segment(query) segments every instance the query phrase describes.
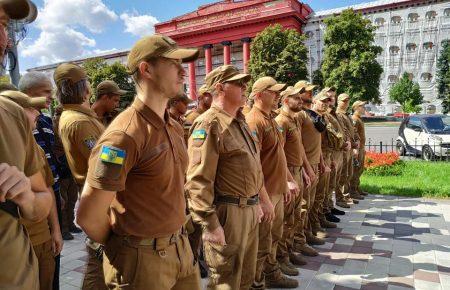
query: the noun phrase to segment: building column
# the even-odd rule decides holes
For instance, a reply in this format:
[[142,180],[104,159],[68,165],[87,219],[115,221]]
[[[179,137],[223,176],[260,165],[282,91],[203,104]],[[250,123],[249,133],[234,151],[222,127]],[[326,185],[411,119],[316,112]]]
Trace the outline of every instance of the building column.
[[248,73],[248,65],[250,58],[250,46],[251,38],[247,37],[242,39],[241,40],[243,44],[243,63],[244,73]]
[[191,99],[195,100],[197,99],[196,92],[196,78],[195,65],[195,61],[191,61],[193,62],[189,62],[189,94]]
[[213,45],[211,44],[207,44],[203,46],[205,54],[205,70],[206,74],[210,72],[212,69],[212,49]]
[[229,41],[223,41],[221,44],[223,45],[224,63],[224,65],[229,65],[231,62],[231,42]]

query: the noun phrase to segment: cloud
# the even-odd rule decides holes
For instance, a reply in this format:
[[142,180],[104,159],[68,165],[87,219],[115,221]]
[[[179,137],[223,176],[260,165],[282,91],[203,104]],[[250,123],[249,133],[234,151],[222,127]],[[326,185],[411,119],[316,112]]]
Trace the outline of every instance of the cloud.
[[118,15],[104,4],[102,0],[45,0],[43,9],[39,9],[39,17],[34,25],[41,31],[37,39],[33,41],[26,41],[20,45],[22,55],[26,57],[30,57],[38,59],[38,64],[41,65],[72,59],[94,54],[97,50],[95,49],[96,43],[95,39],[91,38],[81,31],[84,30],[93,33],[101,33],[112,22],[118,20]]
[[138,15],[136,11],[130,14],[126,13],[122,13],[119,18],[123,20],[125,27],[124,31],[132,34],[136,36],[142,36],[152,34],[156,31],[154,27],[159,21],[154,16],[148,15]]

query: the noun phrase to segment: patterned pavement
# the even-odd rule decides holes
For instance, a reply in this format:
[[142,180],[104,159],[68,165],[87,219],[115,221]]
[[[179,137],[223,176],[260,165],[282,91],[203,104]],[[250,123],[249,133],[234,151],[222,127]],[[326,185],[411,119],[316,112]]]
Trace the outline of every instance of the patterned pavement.
[[[298,289],[319,290],[338,290],[355,289],[374,290],[378,289],[399,290],[405,289],[432,290],[436,289],[445,290],[450,288],[450,200],[435,200],[389,196],[371,195],[350,210],[342,217],[337,229],[329,230],[329,237],[326,244],[317,247],[320,253],[319,257],[309,258],[309,263],[301,268],[299,277],[300,285]],[[61,284],[63,290],[80,289],[85,263],[87,257],[84,247],[84,234],[78,234],[76,240],[65,242],[61,263]]]

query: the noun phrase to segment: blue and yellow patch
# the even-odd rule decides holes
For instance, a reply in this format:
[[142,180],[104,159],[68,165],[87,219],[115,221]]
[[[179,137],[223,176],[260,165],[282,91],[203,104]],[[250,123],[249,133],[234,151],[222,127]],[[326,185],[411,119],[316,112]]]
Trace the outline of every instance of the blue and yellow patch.
[[205,129],[196,129],[198,130],[194,130],[192,134],[192,138],[195,140],[202,140],[206,139],[207,134]]
[[101,150],[100,159],[104,162],[106,162],[119,165],[123,165],[126,155],[126,151],[121,149],[120,149],[110,146],[103,145]]
[[280,133],[283,133],[283,128],[279,126],[278,129]]

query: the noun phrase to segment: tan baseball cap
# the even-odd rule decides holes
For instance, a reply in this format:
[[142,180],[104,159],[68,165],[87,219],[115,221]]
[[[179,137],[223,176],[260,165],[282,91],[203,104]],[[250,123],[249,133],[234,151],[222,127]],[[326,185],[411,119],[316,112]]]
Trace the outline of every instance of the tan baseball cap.
[[196,60],[199,55],[199,50],[195,48],[182,48],[177,45],[175,41],[168,37],[158,34],[144,37],[137,41],[128,55],[127,65],[129,74],[134,74],[137,70],[139,63],[144,60],[154,57],[163,57],[171,59],[181,60],[183,62],[190,62]]
[[26,18],[29,14],[30,10],[30,4],[28,0],[0,0],[0,5],[4,10],[7,15],[8,15],[10,19],[18,20]]
[[348,94],[344,93],[340,94],[338,97],[338,101],[346,101],[350,99],[350,96]]
[[286,89],[286,84],[277,83],[277,82],[274,78],[266,76],[267,77],[262,77],[257,80],[253,85],[252,87],[252,91],[249,97],[250,98],[254,98],[255,95],[260,92],[267,90],[278,92],[282,91],[285,87]]
[[200,96],[206,93],[211,93],[210,90],[210,88],[205,84],[201,86],[198,91],[198,95]]
[[333,86],[329,87],[326,87],[322,90],[325,92],[335,91],[334,92],[336,91],[336,88]]
[[237,68],[231,65],[223,65],[213,70],[205,76],[205,84],[208,88],[212,88],[217,84],[241,80],[245,82],[250,81],[251,77],[249,74],[244,74],[239,72]]
[[113,81],[109,80],[102,81],[104,82],[99,83],[96,89],[96,93],[97,97],[98,97],[105,94],[110,94],[119,95],[121,96],[127,93],[127,91],[125,90],[120,89],[118,85]]
[[46,97],[36,97],[32,98],[25,94],[19,91],[5,91],[1,93],[0,92],[0,96],[7,98],[24,108],[34,108],[39,110],[45,108],[46,106]]
[[304,91],[304,88],[297,88],[297,89],[292,86],[288,86],[284,91],[282,91],[280,95],[281,95],[282,99],[283,99],[290,96],[300,93]]
[[316,101],[324,101],[328,99],[329,101],[330,97],[328,96],[327,96],[325,92],[322,91],[320,92],[316,95],[315,95],[313,99]]
[[70,80],[72,84],[74,84],[82,80],[87,78],[87,74],[83,68],[75,64],[71,63],[66,63],[59,65],[56,69],[54,73],[54,80],[57,85],[63,80]]
[[366,105],[367,102],[363,101],[358,101],[360,100],[356,101],[355,101],[352,106],[353,111],[354,110],[358,107]]
[[302,81],[298,81],[294,86],[294,88],[304,88],[306,92],[307,91],[311,91],[318,86],[311,84],[307,81],[305,80],[300,80]]

